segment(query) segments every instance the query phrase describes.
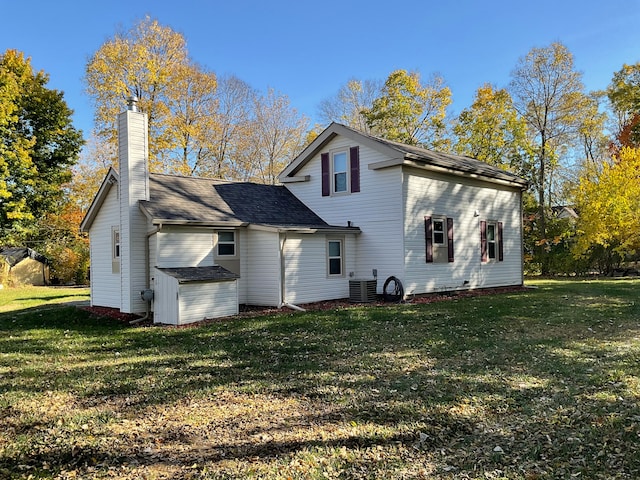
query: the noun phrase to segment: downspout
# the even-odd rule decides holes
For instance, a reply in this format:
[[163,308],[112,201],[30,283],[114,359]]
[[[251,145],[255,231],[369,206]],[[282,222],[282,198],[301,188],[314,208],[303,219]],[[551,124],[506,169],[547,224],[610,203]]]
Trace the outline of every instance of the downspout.
[[278,308],[286,307],[298,311],[305,312],[306,310],[299,306],[286,302],[286,276],[285,247],[287,238],[287,234],[285,231],[284,234],[281,234],[282,241],[280,243],[280,261],[281,265],[280,276],[281,283],[280,287],[281,295],[281,300],[280,304]]
[[[149,240],[152,235],[157,234],[161,230],[163,225],[159,224],[155,229],[151,231],[146,234],[145,247],[145,291],[140,292],[142,296],[146,290],[147,291],[151,290],[150,289],[150,268],[149,264],[150,260],[150,255]],[[132,320],[128,323],[132,325],[139,323],[149,319],[151,312],[150,310],[151,298],[146,300],[146,312],[144,316],[138,319]]]

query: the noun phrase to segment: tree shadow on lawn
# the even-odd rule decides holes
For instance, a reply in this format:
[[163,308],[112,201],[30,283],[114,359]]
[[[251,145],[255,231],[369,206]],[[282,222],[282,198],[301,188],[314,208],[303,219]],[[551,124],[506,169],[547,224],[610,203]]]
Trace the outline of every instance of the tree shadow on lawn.
[[[619,473],[632,475],[640,469],[636,445],[639,432],[638,391],[630,383],[639,348],[624,349],[617,342],[633,342],[634,325],[614,326],[591,337],[517,335],[518,321],[540,321],[509,310],[497,319],[472,319],[476,313],[445,319],[452,312],[409,306],[372,314],[364,309],[347,309],[314,316],[314,325],[303,315],[231,321],[194,329],[127,328],[114,323],[103,327],[87,319],[69,322],[73,332],[83,340],[73,359],[63,354],[56,364],[32,369],[29,382],[11,383],[25,373],[15,364],[16,374],[0,377],[0,391],[27,394],[55,388],[72,393],[80,409],[99,405],[129,418],[144,419],[149,411],[194,400],[204,403],[202,426],[194,427],[147,423],[145,429],[154,438],[165,438],[165,445],[180,445],[180,452],[147,450],[153,440],[132,444],[127,434],[118,434],[110,445],[61,446],[37,452],[28,459],[7,457],[0,462],[6,468],[25,461],[34,465],[44,460],[60,466],[115,465],[123,461],[146,465],[161,462],[188,467],[196,458],[212,463],[231,458],[250,461],[254,457],[292,456],[304,450],[403,445],[412,455],[432,457],[459,472],[487,469],[505,469],[515,472],[597,472],[615,468]],[[293,399],[301,404],[294,414],[277,419],[298,426],[303,438],[267,439],[279,435],[283,422],[252,423],[251,416],[226,417],[227,435],[218,439],[209,432],[219,419],[206,416],[206,404],[222,392],[249,401],[257,395],[271,395],[275,404]],[[57,356],[61,350],[38,339],[37,346],[25,352],[23,342],[0,341],[0,352]],[[51,426],[52,420],[21,425],[20,433],[38,435],[38,431]],[[267,440],[245,441],[263,435]],[[318,431],[309,437],[309,425]]]

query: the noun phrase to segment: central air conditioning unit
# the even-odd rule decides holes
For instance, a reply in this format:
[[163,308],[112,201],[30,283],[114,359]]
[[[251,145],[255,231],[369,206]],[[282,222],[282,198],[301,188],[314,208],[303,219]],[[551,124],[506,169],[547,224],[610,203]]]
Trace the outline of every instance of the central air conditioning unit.
[[350,302],[359,303],[363,303],[374,302],[377,297],[376,291],[377,287],[377,280],[349,280],[349,298]]

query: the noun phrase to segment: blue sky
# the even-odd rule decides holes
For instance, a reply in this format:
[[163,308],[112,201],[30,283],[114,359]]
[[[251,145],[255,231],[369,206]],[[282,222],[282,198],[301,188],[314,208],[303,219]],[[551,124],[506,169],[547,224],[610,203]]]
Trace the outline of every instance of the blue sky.
[[64,91],[67,104],[75,111],[74,124],[88,135],[92,127],[93,108],[83,90],[84,67],[89,57],[119,29],[127,30],[147,14],[185,36],[189,53],[194,60],[219,74],[234,74],[262,92],[271,87],[288,96],[294,108],[316,121],[319,103],[336,92],[349,78],[384,79],[394,69],[418,70],[425,79],[434,72],[442,75],[452,90],[454,102],[449,113],[456,114],[469,106],[478,87],[488,82],[500,87],[508,85],[510,73],[519,59],[534,47],[542,47],[561,40],[571,51],[588,90],[604,89],[623,64],[640,62],[640,0],[598,2],[591,0],[483,1],[379,0],[273,1],[236,0],[214,1],[114,0],[104,1],[36,0],[30,1],[0,0],[0,11],[4,19],[0,28],[0,52],[12,47],[31,57],[33,66],[50,74],[49,87]]

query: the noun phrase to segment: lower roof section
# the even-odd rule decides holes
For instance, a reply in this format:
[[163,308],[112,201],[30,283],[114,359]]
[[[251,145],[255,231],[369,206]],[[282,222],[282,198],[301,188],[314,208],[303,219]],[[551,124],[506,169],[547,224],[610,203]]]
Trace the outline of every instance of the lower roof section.
[[240,276],[220,266],[204,266],[200,267],[190,267],[168,268],[158,268],[158,270],[171,277],[175,278],[179,283],[204,282],[210,282],[231,281],[240,278]]

